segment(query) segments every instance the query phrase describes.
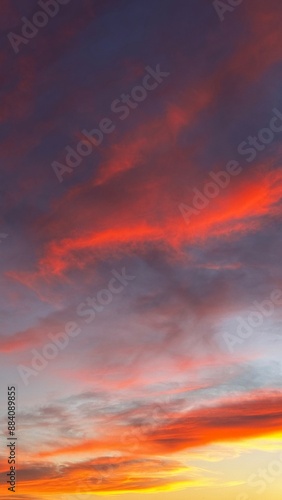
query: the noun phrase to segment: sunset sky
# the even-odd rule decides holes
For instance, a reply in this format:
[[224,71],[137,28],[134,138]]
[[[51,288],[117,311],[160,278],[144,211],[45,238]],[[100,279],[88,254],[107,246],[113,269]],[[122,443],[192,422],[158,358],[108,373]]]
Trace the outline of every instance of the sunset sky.
[[[0,497],[4,500],[85,500],[92,498],[115,498],[122,500],[254,500],[258,498],[280,500],[282,485],[282,273],[281,261],[282,129],[282,0],[246,0],[215,3],[211,0],[82,0],[1,0],[1,106],[0,265],[1,269],[0,394]],[[7,491],[7,385],[17,389],[17,493]],[[23,26],[35,18],[43,27]]]

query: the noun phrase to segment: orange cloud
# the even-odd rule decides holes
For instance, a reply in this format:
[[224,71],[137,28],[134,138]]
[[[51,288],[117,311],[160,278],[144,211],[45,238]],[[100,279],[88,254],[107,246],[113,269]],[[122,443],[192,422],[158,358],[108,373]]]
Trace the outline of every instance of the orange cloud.
[[[280,393],[274,392],[259,392],[243,396],[239,399],[217,405],[203,406],[197,409],[179,413],[166,409],[165,413],[151,422],[155,407],[147,408],[148,417],[144,416],[144,421],[140,421],[137,410],[135,425],[123,422],[124,414],[112,418],[109,423],[111,432],[105,421],[103,427],[99,429],[100,438],[90,439],[81,443],[39,452],[36,456],[41,459],[49,457],[62,456],[72,456],[84,454],[115,451],[130,454],[133,446],[135,456],[164,456],[181,451],[214,443],[237,441],[274,434],[282,430],[282,399]],[[134,417],[134,412],[127,416],[133,423]]]
[[164,459],[137,458],[133,456],[125,457],[109,457],[105,456],[88,461],[62,464],[58,466],[47,463],[27,463],[18,471],[18,488],[22,494],[34,495],[57,494],[67,493],[76,495],[90,493],[108,494],[127,492],[148,492],[184,489],[188,485],[200,485],[199,472],[196,468],[187,467],[176,461]]
[[[90,206],[82,205],[80,209],[68,207],[61,210],[55,223],[57,237],[47,244],[39,265],[40,275],[59,275],[72,267],[84,267],[89,262],[105,255],[116,254],[121,251],[130,252],[137,248],[142,251],[153,243],[161,248],[170,248],[177,252],[181,250],[182,245],[200,242],[212,237],[233,238],[243,233],[256,230],[263,224],[263,217],[280,215],[281,210],[278,204],[282,193],[281,186],[281,172],[269,172],[263,179],[260,174],[254,172],[251,179],[232,180],[230,186],[209,202],[208,206],[197,215],[192,215],[188,225],[186,225],[173,199],[168,197],[160,204],[164,182],[170,183],[170,179],[160,180],[160,186],[154,185],[154,189],[150,191],[149,186],[144,185],[142,193],[132,184],[128,186],[129,191],[123,193],[127,198],[127,203],[123,198],[117,199],[115,212],[109,211],[107,205],[103,211],[104,202],[99,194],[96,199],[94,190]],[[193,208],[192,197],[188,199],[178,200]],[[94,220],[86,213],[98,213],[98,218]],[[110,196],[110,190],[104,189],[105,197]],[[205,183],[198,188],[203,191]],[[76,226],[81,228],[78,234]]]

